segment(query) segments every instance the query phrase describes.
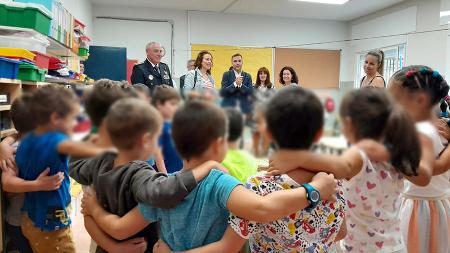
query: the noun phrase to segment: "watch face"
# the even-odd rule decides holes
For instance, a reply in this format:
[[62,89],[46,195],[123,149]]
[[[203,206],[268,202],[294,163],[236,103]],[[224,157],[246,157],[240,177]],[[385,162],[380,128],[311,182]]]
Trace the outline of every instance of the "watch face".
[[310,198],[312,202],[316,202],[319,201],[320,197],[319,193],[316,191],[312,191],[310,194]]

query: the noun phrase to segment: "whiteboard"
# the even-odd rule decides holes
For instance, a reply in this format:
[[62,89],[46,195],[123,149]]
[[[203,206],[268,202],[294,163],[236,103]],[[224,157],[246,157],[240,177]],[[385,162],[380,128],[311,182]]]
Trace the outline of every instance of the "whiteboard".
[[136,21],[115,19],[95,18],[94,22],[95,34],[93,44],[97,46],[124,47],[127,49],[127,58],[137,60],[140,62],[146,59],[145,47],[147,43],[153,41],[159,42],[166,48],[166,55],[163,57],[162,62],[166,63],[172,71],[172,60],[170,56],[172,51],[171,42],[172,32],[171,24],[167,22]]

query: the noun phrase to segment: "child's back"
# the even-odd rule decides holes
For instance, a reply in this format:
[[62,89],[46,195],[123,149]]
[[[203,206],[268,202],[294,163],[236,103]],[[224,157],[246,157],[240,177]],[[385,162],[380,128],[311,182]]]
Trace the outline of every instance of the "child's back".
[[[340,230],[345,214],[345,201],[342,196],[342,192],[337,194],[337,202],[332,202],[324,201],[316,206],[312,211],[302,210],[292,214],[279,220],[267,223],[259,223],[245,220],[233,215],[230,216],[229,223],[236,233],[242,237],[250,239],[250,246],[251,252],[277,252],[281,253],[302,252],[327,252],[334,241]],[[277,176],[269,176],[264,174],[260,174],[250,177],[245,185],[246,188],[251,190],[258,194],[263,196],[273,192],[302,187],[301,183],[309,182],[311,177],[311,173],[299,170]]]
[[199,182],[198,186],[176,207],[168,210],[155,208],[151,206],[143,204],[139,204],[140,210],[145,219],[149,221],[160,221],[162,239],[170,246],[172,250],[185,250],[197,247],[218,241],[222,237],[227,226],[227,220],[229,213],[227,209],[227,201],[231,192],[239,183],[236,179],[217,170],[213,170],[206,178]]

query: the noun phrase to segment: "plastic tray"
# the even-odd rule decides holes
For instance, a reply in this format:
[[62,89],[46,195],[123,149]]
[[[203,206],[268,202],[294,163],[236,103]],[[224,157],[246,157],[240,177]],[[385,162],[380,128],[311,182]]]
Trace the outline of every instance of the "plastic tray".
[[0,78],[13,79],[17,79],[18,75],[20,62],[6,58],[0,57]]
[[17,48],[7,48],[1,47],[0,50],[0,57],[7,57],[20,58],[27,59],[31,61],[34,59],[35,55],[29,51],[25,49]]

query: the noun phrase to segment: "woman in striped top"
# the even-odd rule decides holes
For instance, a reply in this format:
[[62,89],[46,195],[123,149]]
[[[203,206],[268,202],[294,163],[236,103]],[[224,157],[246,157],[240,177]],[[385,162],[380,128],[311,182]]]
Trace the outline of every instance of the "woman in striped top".
[[218,96],[217,91],[215,87],[215,82],[211,74],[211,69],[213,65],[213,59],[211,53],[207,51],[201,51],[198,55],[195,64],[195,70],[190,71],[186,74],[184,90],[190,99],[191,98],[203,97],[209,100],[213,100]]

